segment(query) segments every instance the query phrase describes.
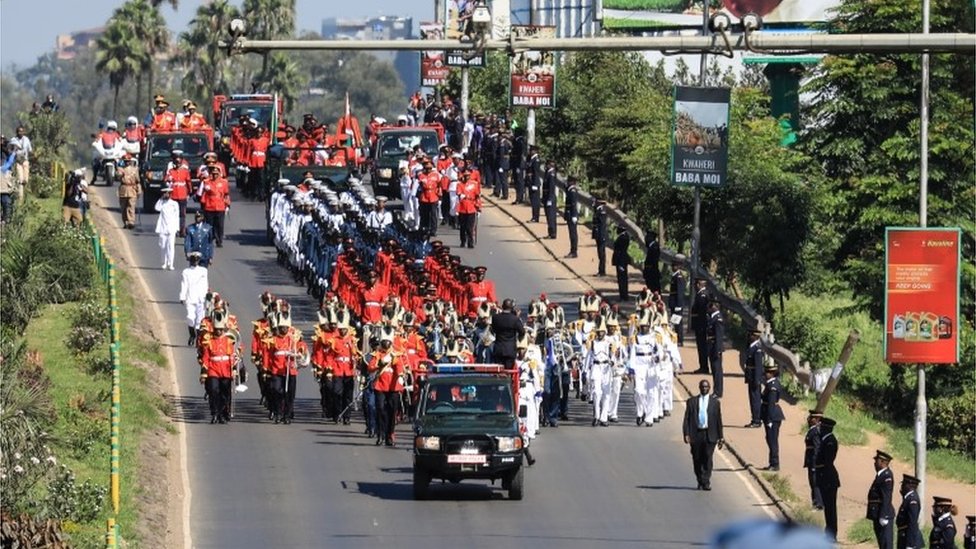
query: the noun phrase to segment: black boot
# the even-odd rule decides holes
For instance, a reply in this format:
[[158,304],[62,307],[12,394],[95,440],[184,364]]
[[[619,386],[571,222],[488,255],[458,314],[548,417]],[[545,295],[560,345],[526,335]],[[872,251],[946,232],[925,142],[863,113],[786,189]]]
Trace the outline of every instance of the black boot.
[[187,344],[187,345],[191,347],[195,345],[196,341],[197,334],[195,328],[191,327],[188,327],[188,331],[189,337]]

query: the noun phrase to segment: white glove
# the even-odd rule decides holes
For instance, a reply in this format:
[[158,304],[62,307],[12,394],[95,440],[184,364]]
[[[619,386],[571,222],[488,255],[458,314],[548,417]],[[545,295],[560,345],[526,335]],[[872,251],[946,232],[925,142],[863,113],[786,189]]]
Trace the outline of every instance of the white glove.
[[888,519],[884,518],[883,518],[879,520],[880,525],[883,526],[883,527],[888,525],[889,521]]
[[576,217],[572,217],[571,220],[573,224],[577,224],[578,222],[578,218]]

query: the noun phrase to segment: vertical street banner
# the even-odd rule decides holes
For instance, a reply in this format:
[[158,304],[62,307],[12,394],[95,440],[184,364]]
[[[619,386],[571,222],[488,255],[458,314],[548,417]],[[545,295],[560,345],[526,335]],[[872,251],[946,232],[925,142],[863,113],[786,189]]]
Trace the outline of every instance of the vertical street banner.
[[[421,87],[436,87],[445,83],[450,70],[446,63],[445,52],[441,50],[421,51],[420,73]],[[420,38],[426,40],[442,40],[444,36],[444,25],[436,22],[421,22],[420,27]]]
[[[475,41],[474,30],[470,22],[476,3],[472,0],[447,0],[447,18],[445,32],[445,38],[449,40],[456,40]],[[478,52],[459,50],[449,50],[445,52],[447,67],[457,67],[480,68],[485,66],[485,51]]]
[[672,184],[686,186],[721,187],[727,183],[728,139],[730,92],[729,88],[709,88],[676,86],[674,93],[674,101],[671,166]]
[[[543,108],[555,108],[555,57],[553,52],[529,51],[519,51],[511,58],[510,73],[510,105],[514,107]],[[516,40],[524,38],[555,38],[557,28],[550,26],[511,26],[511,32]]]
[[886,229],[885,248],[885,321],[884,336],[885,360],[890,363],[948,364],[957,363],[959,358],[960,239],[961,231],[957,228],[912,228],[890,227]]

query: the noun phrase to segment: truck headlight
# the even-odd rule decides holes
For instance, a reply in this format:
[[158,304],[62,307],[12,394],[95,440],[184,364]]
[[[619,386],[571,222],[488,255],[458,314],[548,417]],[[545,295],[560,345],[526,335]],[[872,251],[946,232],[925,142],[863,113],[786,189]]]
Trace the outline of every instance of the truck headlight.
[[383,178],[391,178],[393,174],[393,170],[390,168],[382,168],[378,170],[378,177]]
[[162,179],[164,175],[163,171],[150,171],[149,174],[150,179],[157,180],[158,180]]
[[518,436],[514,437],[496,437],[498,452],[514,452],[522,449],[523,445],[521,437]]
[[431,450],[435,451],[440,450],[440,438],[436,436],[432,436],[426,437],[422,436],[418,436],[415,440],[415,448],[423,450]]

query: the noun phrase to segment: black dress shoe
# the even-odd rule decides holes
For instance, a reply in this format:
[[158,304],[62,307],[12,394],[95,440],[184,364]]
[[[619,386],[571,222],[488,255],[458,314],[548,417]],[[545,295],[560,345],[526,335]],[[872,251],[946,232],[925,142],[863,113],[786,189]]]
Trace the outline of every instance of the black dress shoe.
[[559,416],[559,419],[563,421],[568,421],[569,419],[568,415],[564,414]]
[[710,483],[706,483],[705,485],[704,483],[703,489],[706,491],[711,491],[712,487],[711,489]]
[[611,423],[616,423],[618,422],[618,418],[614,417],[613,418],[609,418],[608,422],[609,421]]
[[212,424],[216,424],[217,422],[217,417],[212,415],[210,423]]
[[598,420],[594,418],[592,421],[591,426],[595,427],[597,425],[598,421]]
[[759,423],[755,423],[751,422],[749,423],[744,425],[744,428],[757,428],[761,426],[761,424]]
[[378,437],[375,441],[375,445],[378,446],[382,445],[383,443],[383,441],[379,438]]
[[609,423],[604,421],[601,421],[600,424],[601,427],[608,427],[609,425]]
[[576,253],[570,253],[566,255],[565,258],[576,258],[578,257]]

